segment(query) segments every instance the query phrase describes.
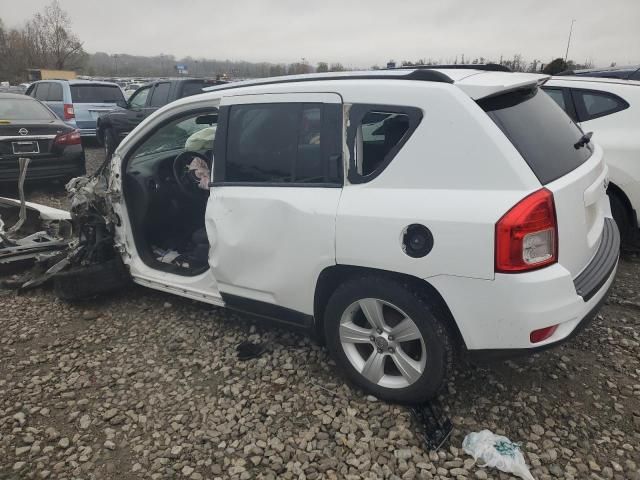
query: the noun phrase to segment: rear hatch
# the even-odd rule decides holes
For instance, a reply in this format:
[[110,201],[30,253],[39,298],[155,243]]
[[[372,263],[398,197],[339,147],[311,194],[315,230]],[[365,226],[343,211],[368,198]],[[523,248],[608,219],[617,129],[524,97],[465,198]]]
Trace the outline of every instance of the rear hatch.
[[81,129],[95,129],[97,120],[99,116],[116,108],[118,103],[125,104],[124,96],[120,88],[116,85],[86,83],[88,84],[74,84],[70,86],[72,101],[73,102],[76,124]]
[[478,100],[479,104],[513,144],[544,187],[553,192],[558,226],[558,260],[575,278],[588,264],[595,254],[601,240],[605,216],[610,216],[610,209],[606,190],[607,168],[604,162],[602,149],[590,142],[582,142],[583,132],[550,97],[534,84]]

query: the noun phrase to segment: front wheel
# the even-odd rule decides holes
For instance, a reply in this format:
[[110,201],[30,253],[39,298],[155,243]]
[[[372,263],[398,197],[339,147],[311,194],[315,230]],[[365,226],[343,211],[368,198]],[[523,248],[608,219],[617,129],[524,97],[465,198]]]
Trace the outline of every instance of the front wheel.
[[443,385],[451,368],[453,353],[452,341],[443,321],[441,309],[424,295],[414,291],[407,285],[384,277],[367,276],[351,280],[340,286],[330,298],[325,315],[325,332],[327,345],[338,367],[353,382],[383,400],[402,403],[419,403],[435,396]]
[[105,129],[102,137],[102,141],[105,155],[105,159],[110,160],[114,152],[115,148],[115,134],[111,128]]

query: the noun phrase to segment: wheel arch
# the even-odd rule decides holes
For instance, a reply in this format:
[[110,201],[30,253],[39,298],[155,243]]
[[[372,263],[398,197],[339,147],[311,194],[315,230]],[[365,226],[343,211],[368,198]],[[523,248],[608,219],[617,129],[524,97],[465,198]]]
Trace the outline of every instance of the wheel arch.
[[610,195],[612,194],[616,196],[621,199],[627,210],[627,212],[631,219],[634,212],[634,210],[630,200],[626,194],[619,186],[612,182],[610,182],[607,189],[607,194]]
[[631,231],[624,242],[630,243],[636,243],[640,237],[637,213],[632,204],[629,198],[624,191],[624,190],[614,183],[610,181],[607,191],[607,195],[614,196],[619,199],[625,208],[630,225]]
[[466,344],[450,310],[440,293],[428,281],[414,276],[396,272],[373,268],[339,264],[327,267],[319,274],[314,295],[314,334],[319,341],[324,342],[324,314],[328,300],[335,290],[342,284],[352,278],[364,275],[374,275],[387,278],[408,285],[414,290],[428,297],[441,308],[442,318],[454,341],[454,345],[458,349],[466,348]]

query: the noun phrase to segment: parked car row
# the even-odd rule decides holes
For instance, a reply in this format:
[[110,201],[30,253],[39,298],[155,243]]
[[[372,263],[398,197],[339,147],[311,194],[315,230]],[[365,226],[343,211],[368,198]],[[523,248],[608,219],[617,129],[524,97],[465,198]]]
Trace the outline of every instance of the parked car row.
[[51,108],[57,115],[69,125],[78,129],[82,137],[96,137],[96,123],[99,116],[112,110],[119,104],[125,104],[123,92],[118,85],[110,83],[81,80],[45,80],[35,82],[27,89],[26,94],[41,101]]
[[[620,240],[607,195],[609,172],[603,149],[542,90],[548,76],[506,72],[479,68],[408,68],[395,70],[301,75],[214,86],[208,92],[174,101],[143,121],[115,150],[109,167],[94,181],[107,183],[120,195],[108,195],[91,205],[115,235],[113,254],[127,266],[126,273],[140,285],[310,329],[325,342],[339,369],[355,383],[383,400],[415,403],[436,395],[450,374],[457,353],[506,356],[518,352],[534,352],[569,339],[595,315],[606,296],[616,273]],[[99,289],[98,279],[87,286]],[[543,88],[566,88],[554,83]]]
[[37,81],[29,85],[26,90],[17,90],[18,94],[0,92],[0,182],[15,182],[18,177],[18,157],[29,156],[32,160],[27,172],[27,180],[46,179],[67,179],[84,174],[84,154],[81,139],[97,139],[105,148],[108,158],[123,137],[145,118],[160,107],[179,98],[201,93],[203,88],[224,83],[220,81],[204,79],[177,79],[156,81],[142,86],[136,90],[130,101],[126,101],[120,87],[116,83],[88,80],[47,80]]
[[37,180],[55,178],[69,179],[85,174],[85,158],[79,131],[61,120],[48,108],[40,102],[28,96],[8,93],[0,93],[0,183],[15,182],[19,175],[18,157],[28,157],[30,161],[27,170],[27,180]]
[[163,106],[180,98],[202,93],[204,88],[226,83],[222,81],[192,78],[188,79],[159,80],[142,86],[135,91],[129,98],[127,102],[120,104],[109,112],[100,116],[97,121],[97,139],[104,146],[106,158],[110,158],[113,152],[122,140],[128,134],[149,115]]

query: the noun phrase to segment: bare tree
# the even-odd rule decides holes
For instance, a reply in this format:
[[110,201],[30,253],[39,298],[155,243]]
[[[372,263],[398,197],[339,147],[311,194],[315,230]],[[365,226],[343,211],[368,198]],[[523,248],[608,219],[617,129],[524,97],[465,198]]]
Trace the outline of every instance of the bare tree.
[[35,62],[36,66],[60,69],[77,68],[82,62],[84,54],[82,47],[82,43],[70,28],[71,23],[67,13],[60,6],[58,0],[54,0],[47,5],[42,13],[38,13],[26,24],[25,33],[31,45],[31,61]]

